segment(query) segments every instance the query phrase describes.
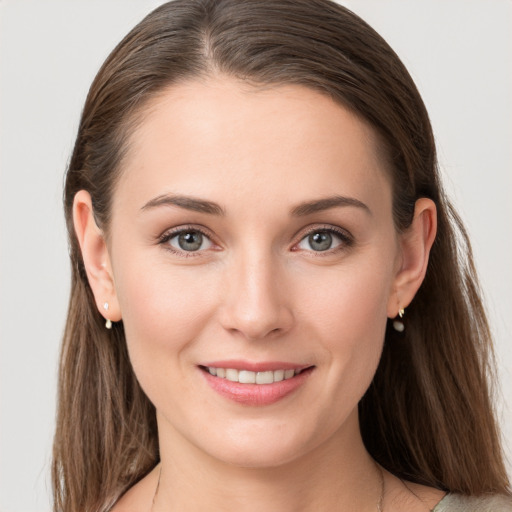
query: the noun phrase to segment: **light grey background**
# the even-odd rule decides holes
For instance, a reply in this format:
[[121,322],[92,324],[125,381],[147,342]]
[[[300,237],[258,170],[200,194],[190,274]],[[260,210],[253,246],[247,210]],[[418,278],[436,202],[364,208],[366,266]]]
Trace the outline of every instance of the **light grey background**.
[[[0,0],[0,453],[0,512],[41,512],[50,510],[49,467],[54,417],[57,357],[66,312],[69,281],[66,240],[61,204],[62,181],[87,89],[104,58],[119,40],[143,15],[162,2],[154,0]],[[429,109],[439,147],[440,159],[447,186],[468,225],[497,343],[503,397],[497,404],[505,439],[512,438],[512,319],[512,169],[512,47],[511,42],[512,4],[510,0],[361,0],[344,2],[377,29],[397,51],[413,75]],[[509,458],[512,451],[509,441],[507,451]]]

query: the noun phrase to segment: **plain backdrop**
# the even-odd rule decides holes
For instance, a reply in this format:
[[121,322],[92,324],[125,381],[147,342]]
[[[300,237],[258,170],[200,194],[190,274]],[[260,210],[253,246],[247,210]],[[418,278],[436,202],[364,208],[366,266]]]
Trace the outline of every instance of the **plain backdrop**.
[[[54,418],[58,351],[66,313],[69,284],[67,245],[61,205],[63,174],[72,148],[81,109],[89,86],[99,66],[123,35],[160,1],[123,0],[0,0],[0,404],[0,512],[42,512],[50,510],[49,466]],[[343,2],[371,24],[389,41],[411,72],[428,107],[439,147],[439,154],[445,182],[469,229],[496,339],[502,394],[497,406],[510,460],[512,428],[512,350],[511,346],[512,320],[512,96],[512,2],[508,0],[401,0],[360,0]]]

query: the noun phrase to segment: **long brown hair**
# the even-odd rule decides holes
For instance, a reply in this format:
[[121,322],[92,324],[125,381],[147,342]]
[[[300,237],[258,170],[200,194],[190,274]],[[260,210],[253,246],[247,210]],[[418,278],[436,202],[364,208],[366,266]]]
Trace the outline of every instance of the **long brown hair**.
[[328,95],[370,123],[379,134],[391,164],[394,221],[398,231],[408,228],[417,198],[430,197],[437,206],[438,232],[423,285],[408,309],[404,334],[388,328],[381,362],[371,386],[360,403],[360,422],[364,442],[373,457],[396,476],[450,491],[472,494],[492,492],[510,493],[489,386],[493,378],[491,340],[467,236],[461,221],[443,193],[438,174],[434,140],[427,112],[412,79],[395,53],[371,27],[347,9],[327,0],[176,0],[158,8],[137,25],[111,53],[93,82],[85,104],[72,157],[67,172],[64,199],[72,266],[72,287],[60,365],[59,400],[53,464],[55,511],[75,512],[104,511],[156,464],[159,458],[154,408],[142,391],[129,363],[122,322],[106,330],[90,290],[72,223],[72,204],[75,193],[83,188],[91,194],[96,221],[108,236],[112,196],[122,165],[130,132],[143,118],[148,101],[173,83],[217,72],[256,84],[300,84]]

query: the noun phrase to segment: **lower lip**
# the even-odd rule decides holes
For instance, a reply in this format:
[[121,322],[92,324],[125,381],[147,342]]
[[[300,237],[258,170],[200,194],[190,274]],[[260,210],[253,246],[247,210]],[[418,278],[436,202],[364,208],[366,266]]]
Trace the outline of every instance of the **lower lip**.
[[262,406],[272,404],[282,399],[295,391],[307,380],[314,367],[310,367],[292,378],[270,384],[244,384],[213,376],[209,373],[203,370],[201,372],[212,389],[224,397],[241,404],[253,406]]

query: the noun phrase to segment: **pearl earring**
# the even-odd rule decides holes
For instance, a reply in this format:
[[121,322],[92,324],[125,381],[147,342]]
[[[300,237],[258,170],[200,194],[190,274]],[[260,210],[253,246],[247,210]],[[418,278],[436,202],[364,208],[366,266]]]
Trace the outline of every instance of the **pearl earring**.
[[404,314],[404,310],[402,307],[398,312],[399,319],[395,319],[393,322],[393,326],[396,331],[398,332],[402,332],[405,330],[405,326],[402,320],[401,319],[403,318]]
[[[105,327],[108,329],[111,329],[112,327],[112,323],[110,319],[106,319]],[[105,302],[103,307],[104,307],[105,310],[107,310],[109,309],[109,305],[108,302]]]

